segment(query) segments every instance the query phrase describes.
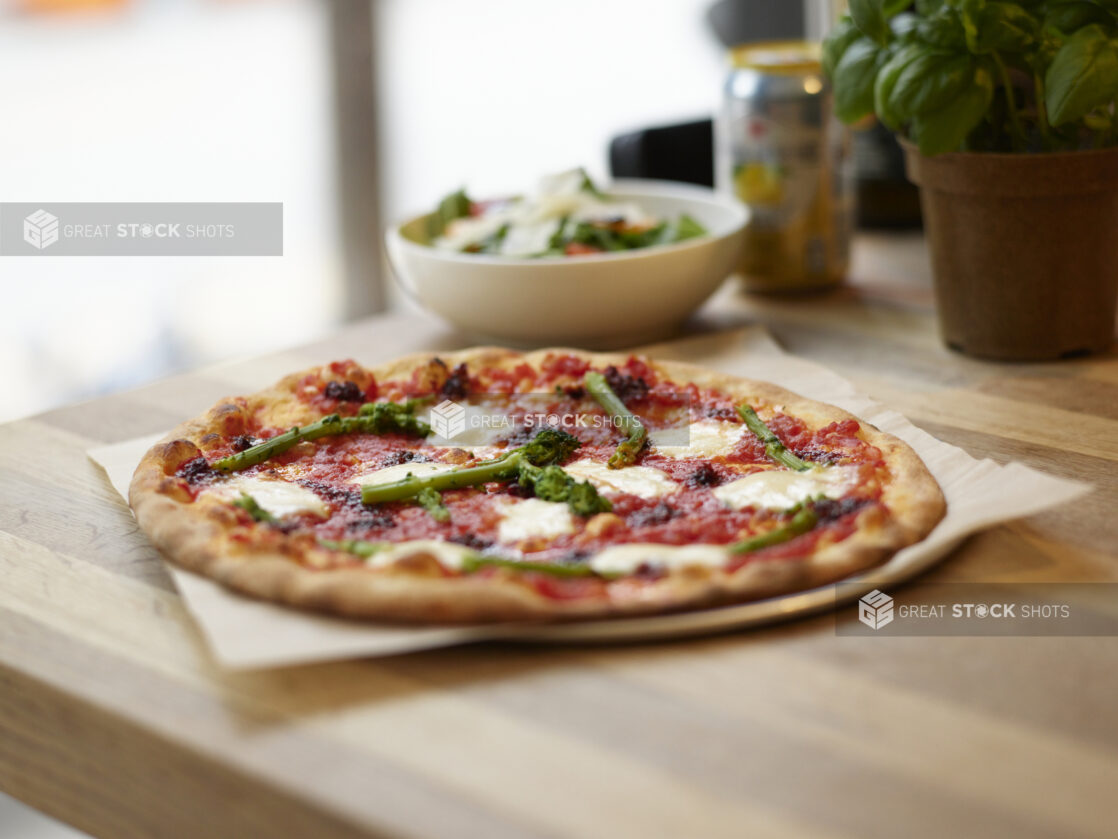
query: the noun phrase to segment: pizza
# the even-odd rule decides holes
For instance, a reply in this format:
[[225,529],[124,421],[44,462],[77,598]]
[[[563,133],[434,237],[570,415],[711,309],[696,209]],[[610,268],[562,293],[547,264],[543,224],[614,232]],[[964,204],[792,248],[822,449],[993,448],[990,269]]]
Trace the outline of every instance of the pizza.
[[619,617],[705,608],[813,588],[875,565],[928,534],[945,513],[944,497],[925,465],[905,443],[837,408],[802,397],[777,385],[637,356],[548,349],[524,354],[501,348],[477,348],[443,355],[419,354],[368,369],[349,359],[297,373],[254,395],[225,399],[199,418],[183,423],[144,456],[131,483],[130,502],[141,527],[169,559],[242,593],[293,606],[361,618],[420,623],[460,623]]

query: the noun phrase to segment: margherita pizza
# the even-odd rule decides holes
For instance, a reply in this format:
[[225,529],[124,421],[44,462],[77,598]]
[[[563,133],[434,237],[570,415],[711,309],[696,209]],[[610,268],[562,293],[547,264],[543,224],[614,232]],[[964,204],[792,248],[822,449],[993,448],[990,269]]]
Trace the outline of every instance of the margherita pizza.
[[202,417],[184,424],[144,456],[131,484],[130,501],[142,528],[171,560],[244,593],[285,604],[363,618],[432,623],[551,620],[661,613],[744,601],[822,585],[882,562],[901,548],[925,537],[942,517],[946,506],[939,487],[917,455],[904,443],[834,407],[809,400],[774,385],[646,358],[555,349],[526,353],[481,347],[453,354],[413,356],[370,369],[348,360],[296,374],[255,395],[224,400]]

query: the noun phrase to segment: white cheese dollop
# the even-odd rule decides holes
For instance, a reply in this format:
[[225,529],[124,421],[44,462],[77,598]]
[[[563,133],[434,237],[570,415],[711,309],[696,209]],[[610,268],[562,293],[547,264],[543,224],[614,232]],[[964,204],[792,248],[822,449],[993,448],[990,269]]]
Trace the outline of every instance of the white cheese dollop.
[[403,557],[426,551],[432,554],[442,566],[450,570],[457,570],[461,568],[464,559],[475,552],[459,544],[432,539],[426,540],[415,540],[398,544],[388,544],[367,558],[366,564],[375,567],[385,567],[393,564]]
[[230,501],[239,499],[243,493],[250,495],[261,508],[277,518],[300,512],[308,512],[324,517],[329,516],[329,508],[317,494],[302,486],[284,481],[259,477],[235,475],[209,487],[204,491]]
[[435,462],[407,462],[362,474],[350,479],[350,483],[361,485],[371,485],[389,483],[404,479],[409,474],[419,477],[452,470],[456,467],[450,464]]
[[712,493],[724,504],[736,510],[748,507],[756,507],[783,510],[814,497],[821,495],[831,498],[841,497],[856,482],[856,471],[848,467],[817,468],[803,472],[778,469],[757,472],[713,489]]
[[653,498],[678,491],[681,487],[659,469],[641,466],[631,466],[618,469],[610,469],[607,464],[588,459],[582,459],[566,465],[562,468],[575,479],[588,481],[603,494],[630,494],[645,498]]
[[[681,429],[666,429],[650,432],[650,441],[658,453],[670,458],[709,457],[728,454],[747,431],[744,425],[709,419],[703,419],[690,424],[685,432]],[[686,438],[686,445],[679,443]]]
[[568,505],[564,503],[546,501],[536,498],[531,498],[505,502],[500,505],[501,517],[498,527],[498,541],[512,543],[531,538],[547,538],[574,532],[574,522]]
[[672,569],[692,566],[721,567],[728,558],[725,546],[707,545],[669,545],[650,543],[633,543],[608,547],[589,559],[590,568],[599,573],[609,575],[624,575],[633,573],[645,564]]

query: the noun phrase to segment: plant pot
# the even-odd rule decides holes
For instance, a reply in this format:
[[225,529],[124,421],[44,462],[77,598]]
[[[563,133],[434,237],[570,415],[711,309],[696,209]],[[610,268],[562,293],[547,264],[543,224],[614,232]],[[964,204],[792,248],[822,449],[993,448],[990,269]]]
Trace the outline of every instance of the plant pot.
[[1021,361],[1065,358],[1104,350],[1113,342],[1118,288],[1118,149],[1042,154],[953,153],[927,157],[904,140],[907,176],[918,186],[931,255],[942,338],[948,346],[976,357]]

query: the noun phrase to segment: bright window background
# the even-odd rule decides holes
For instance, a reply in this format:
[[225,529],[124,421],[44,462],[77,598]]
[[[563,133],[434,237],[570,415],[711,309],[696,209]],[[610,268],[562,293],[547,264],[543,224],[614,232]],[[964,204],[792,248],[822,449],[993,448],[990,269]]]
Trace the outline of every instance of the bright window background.
[[383,199],[386,219],[425,209],[444,194],[464,184],[475,194],[500,194],[530,186],[543,173],[584,165],[597,177],[608,172],[608,139],[630,129],[709,116],[719,100],[725,57],[703,18],[712,0],[567,0],[561,3],[501,0],[378,0],[377,7]]
[[[320,336],[345,319],[335,186],[333,88],[327,6],[321,0],[123,0],[103,14],[25,14],[15,10],[34,2],[0,4],[0,201],[283,201],[286,251],[282,258],[0,258],[0,379],[6,383],[0,421],[133,386],[150,379],[231,356],[265,352]],[[597,177],[606,174],[609,137],[631,128],[691,119],[712,113],[724,71],[722,52],[703,19],[709,0],[567,0],[560,4],[513,0],[375,0],[380,149],[369,149],[380,164],[384,221],[427,208],[445,193],[464,184],[478,195],[521,190],[543,173],[585,164]]]
[[335,239],[332,107],[325,14],[316,2],[155,2],[129,4],[105,14],[0,15],[0,201],[283,201],[286,254],[273,258],[0,258],[0,381],[5,381],[0,420],[131,386],[167,373],[234,355],[262,352],[310,338],[337,322],[341,280]]

